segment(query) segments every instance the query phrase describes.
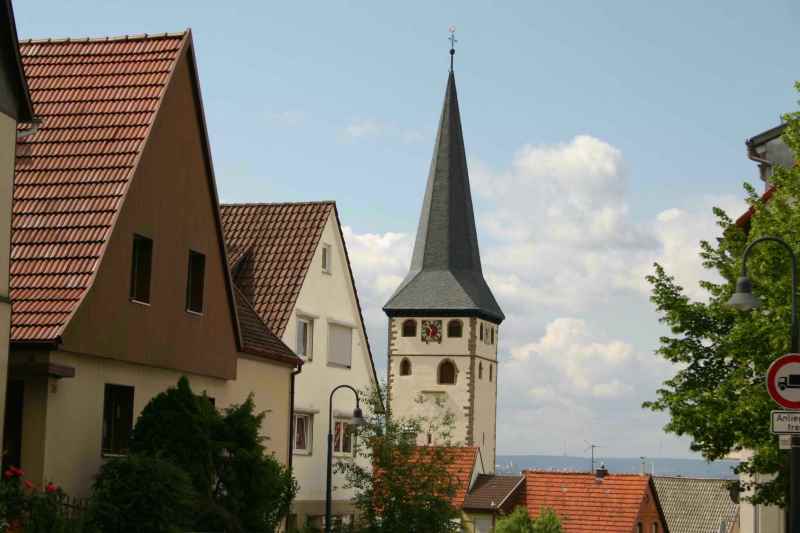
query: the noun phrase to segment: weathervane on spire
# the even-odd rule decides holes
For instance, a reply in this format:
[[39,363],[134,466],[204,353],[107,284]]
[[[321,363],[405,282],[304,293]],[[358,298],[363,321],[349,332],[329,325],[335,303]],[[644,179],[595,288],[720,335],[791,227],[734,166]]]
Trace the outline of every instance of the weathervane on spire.
[[451,72],[453,69],[453,61],[455,52],[454,45],[458,42],[455,37],[456,26],[450,26],[449,31],[450,35],[448,39],[450,42],[451,47],[450,50],[450,56],[451,61],[450,68]]

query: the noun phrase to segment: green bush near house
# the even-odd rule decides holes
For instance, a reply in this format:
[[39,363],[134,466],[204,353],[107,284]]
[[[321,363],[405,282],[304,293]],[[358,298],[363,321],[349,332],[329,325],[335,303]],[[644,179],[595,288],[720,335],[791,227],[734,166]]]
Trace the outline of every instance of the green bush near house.
[[502,518],[496,523],[495,533],[562,533],[563,531],[560,519],[552,508],[542,508],[539,518],[533,519],[528,515],[528,511],[525,507],[519,506],[512,513]]
[[188,475],[183,471],[169,462],[159,458],[139,455],[132,455],[127,457],[114,459],[103,465],[93,485],[89,513],[92,521],[102,532],[125,533],[136,533],[145,531],[155,533],[178,533],[186,530],[193,524],[196,501],[196,495]]
[[256,412],[252,396],[240,405],[234,405],[221,411],[216,409],[208,398],[192,392],[188,381],[184,376],[176,386],[154,397],[143,411],[134,429],[130,449],[132,453],[166,460],[186,472],[195,491],[197,512],[192,527],[194,531],[225,531],[229,533],[272,533],[289,512],[290,505],[297,491],[297,486],[289,470],[266,452],[259,434],[264,414]]

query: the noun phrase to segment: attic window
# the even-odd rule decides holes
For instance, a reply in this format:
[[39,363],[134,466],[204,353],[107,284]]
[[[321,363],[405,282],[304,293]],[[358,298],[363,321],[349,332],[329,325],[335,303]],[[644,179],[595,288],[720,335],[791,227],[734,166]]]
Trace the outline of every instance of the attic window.
[[133,238],[132,267],[131,272],[130,298],[135,301],[145,303],[150,303],[150,290],[153,241],[149,238],[134,233]]
[[204,293],[204,283],[205,255],[194,251],[190,250],[189,255],[188,273],[186,297],[186,309],[192,312],[199,313],[203,313]]
[[402,327],[402,337],[416,337],[416,321],[411,319],[410,319],[403,322]]
[[330,274],[331,272],[331,246],[328,244],[323,244],[321,251],[321,262],[322,272]]
[[448,337],[458,338],[462,337],[463,326],[461,320],[452,320],[448,322]]

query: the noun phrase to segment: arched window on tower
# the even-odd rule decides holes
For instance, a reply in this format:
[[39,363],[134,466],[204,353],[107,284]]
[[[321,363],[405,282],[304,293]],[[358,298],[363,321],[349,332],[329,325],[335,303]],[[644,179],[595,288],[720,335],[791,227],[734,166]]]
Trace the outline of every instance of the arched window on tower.
[[490,331],[490,342],[493,346],[495,343],[495,329],[493,326]]
[[482,342],[484,339],[484,326],[482,322],[480,323],[479,334],[479,338]]
[[458,338],[462,337],[463,331],[463,324],[461,320],[450,320],[448,323],[448,328],[447,333],[448,337],[454,337]]
[[483,371],[482,363],[480,362],[479,361],[478,372],[478,379],[482,379]]
[[453,362],[449,360],[446,360],[441,362],[438,368],[438,384],[455,384],[456,380],[456,370],[455,366]]
[[404,321],[402,325],[402,337],[415,337],[417,328],[416,324],[416,320],[410,319]]
[[405,358],[401,361],[400,366],[400,375],[403,376],[407,376],[411,375],[412,371],[411,363],[409,359]]
[[493,365],[490,364],[489,367],[489,381],[491,382],[493,378]]

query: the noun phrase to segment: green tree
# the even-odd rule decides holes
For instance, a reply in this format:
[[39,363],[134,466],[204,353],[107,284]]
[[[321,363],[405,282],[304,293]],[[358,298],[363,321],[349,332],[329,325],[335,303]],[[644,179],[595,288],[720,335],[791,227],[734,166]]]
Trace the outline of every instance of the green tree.
[[290,472],[265,451],[259,431],[264,417],[264,413],[256,413],[252,396],[240,405],[233,405],[222,411],[217,410],[207,397],[193,394],[188,381],[184,376],[176,386],[158,395],[145,407],[134,429],[130,448],[132,453],[159,457],[171,462],[187,473],[198,496],[198,511],[194,528],[204,530],[246,531],[256,533],[273,531],[288,511],[298,488]]
[[562,533],[563,529],[559,518],[553,509],[545,507],[541,510],[539,518],[533,519],[529,516],[526,508],[520,505],[510,514],[499,519],[495,529],[496,533]]
[[[648,279],[652,286],[652,300],[672,333],[661,338],[658,354],[676,365],[677,372],[657,390],[657,400],[643,404],[652,410],[669,412],[670,418],[665,430],[692,438],[691,448],[710,460],[722,459],[735,451],[750,450],[753,457],[741,463],[737,472],[749,474],[777,474],[771,481],[745,483],[745,488],[753,488],[753,502],[783,504],[787,483],[788,457],[778,450],[777,439],[769,431],[770,412],[775,406],[767,394],[764,381],[768,367],[774,359],[790,350],[790,320],[791,270],[788,255],[776,245],[766,243],[754,248],[748,262],[748,270],[756,293],[763,303],[761,309],[748,313],[737,312],[726,305],[741,269],[741,259],[746,243],[763,236],[775,236],[784,239],[796,253],[800,251],[800,168],[775,168],[770,181],[776,186],[769,201],[762,200],[753,187],[745,183],[749,205],[754,209],[748,233],[719,208],[714,210],[721,232],[715,243],[700,242],[700,252],[704,266],[713,273],[712,280],[700,282],[707,298],[694,302],[660,264]],[[787,126],[782,139],[800,157],[800,112],[785,115]]]
[[[382,406],[387,405],[382,391],[361,395],[368,398],[366,413],[367,425],[359,429],[355,453],[366,461],[340,461],[335,468],[346,475],[347,486],[355,489],[355,500],[360,522],[355,530],[365,533],[450,533],[460,531],[459,512],[451,502],[457,488],[457,480],[452,477],[449,468],[454,457],[446,450],[451,443],[453,416],[439,403],[433,407],[436,412],[433,416],[402,419],[392,417],[391,412]],[[418,447],[415,440],[419,434],[427,435],[444,446]],[[419,404],[428,403],[419,398]]]

